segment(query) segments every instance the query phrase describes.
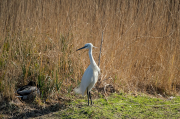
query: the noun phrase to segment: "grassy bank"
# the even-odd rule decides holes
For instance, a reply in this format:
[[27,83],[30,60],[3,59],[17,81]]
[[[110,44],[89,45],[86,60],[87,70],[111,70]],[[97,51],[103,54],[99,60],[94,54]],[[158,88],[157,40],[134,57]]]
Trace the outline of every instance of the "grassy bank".
[[13,103],[9,104],[9,108],[2,110],[0,110],[0,117],[5,118],[9,118],[13,117],[13,119],[20,118],[30,118],[37,119],[41,118],[45,119],[50,118],[54,119],[63,118],[101,118],[99,119],[106,118],[114,119],[121,118],[135,118],[139,119],[150,118],[154,119],[155,118],[180,118],[180,97],[163,98],[159,96],[160,97],[155,97],[148,95],[139,93],[138,95],[132,95],[124,93],[114,93],[109,96],[105,99],[104,97],[97,98],[93,98],[93,105],[91,106],[87,106],[87,97],[81,98],[77,98],[77,94],[76,96],[67,96],[65,97],[63,102],[62,100],[50,105],[44,105],[40,106],[34,105],[34,103],[27,105],[22,106],[14,105]]
[[53,117],[76,118],[180,118],[180,98],[178,97],[175,98],[171,100],[150,97],[146,95],[133,96],[129,95],[119,94],[121,95],[116,94],[112,94],[114,95],[109,96],[106,101],[104,98],[100,98],[95,100],[93,106],[87,106],[87,100],[81,99],[75,101],[69,104],[69,107],[68,107],[64,110],[55,113],[51,116]]

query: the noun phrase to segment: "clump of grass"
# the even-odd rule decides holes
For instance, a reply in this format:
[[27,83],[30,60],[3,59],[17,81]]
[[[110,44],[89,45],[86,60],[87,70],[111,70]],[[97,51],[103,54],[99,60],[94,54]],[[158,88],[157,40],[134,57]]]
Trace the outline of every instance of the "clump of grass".
[[[179,44],[179,12],[179,0],[169,1],[125,1],[121,0],[117,1],[67,1],[56,1],[50,2],[41,0],[37,1],[17,1],[3,1],[0,5],[0,56],[0,93],[6,98],[13,99],[15,90],[20,86],[27,84],[29,80],[34,80],[39,84],[41,92],[41,98],[53,98],[64,93],[70,93],[74,87],[78,85],[83,73],[89,64],[88,54],[83,52],[75,52],[76,49],[89,42],[98,47],[101,42],[101,34],[104,30],[103,40],[104,39],[102,51],[101,63],[100,64],[102,81],[112,85],[118,90],[124,90],[125,92],[140,91],[144,92],[148,91],[161,93],[165,95],[169,95],[176,94],[179,90],[180,81],[179,78],[180,61],[179,54],[180,45]],[[93,55],[96,61],[98,61],[99,50],[94,48]]]

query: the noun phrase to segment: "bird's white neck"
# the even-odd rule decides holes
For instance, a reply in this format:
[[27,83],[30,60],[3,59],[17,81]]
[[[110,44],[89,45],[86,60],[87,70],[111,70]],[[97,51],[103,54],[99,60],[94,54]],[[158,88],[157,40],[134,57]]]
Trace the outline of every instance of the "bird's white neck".
[[97,66],[96,62],[95,62],[93,57],[92,54],[92,48],[90,48],[89,51],[89,57],[92,68],[96,68]]

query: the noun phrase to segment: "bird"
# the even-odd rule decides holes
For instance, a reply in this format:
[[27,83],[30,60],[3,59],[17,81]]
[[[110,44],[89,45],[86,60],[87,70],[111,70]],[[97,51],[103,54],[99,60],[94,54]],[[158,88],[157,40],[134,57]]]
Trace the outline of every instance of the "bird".
[[87,49],[89,50],[89,54],[90,64],[86,70],[85,71],[82,77],[81,81],[80,86],[74,89],[75,93],[82,94],[82,96],[84,96],[87,90],[88,104],[89,107],[89,98],[91,101],[91,106],[92,104],[91,94],[90,92],[91,90],[95,85],[98,79],[98,76],[100,72],[100,68],[97,65],[92,55],[92,49],[93,47],[97,48],[91,43],[87,43],[84,45],[85,46],[76,50],[77,51],[83,49]]
[[30,102],[34,100],[35,97],[40,95],[40,92],[37,86],[36,87],[36,83],[32,81],[31,80],[28,84],[28,85],[23,86],[19,88],[16,92],[19,96],[15,96],[18,97],[19,97],[24,101]]

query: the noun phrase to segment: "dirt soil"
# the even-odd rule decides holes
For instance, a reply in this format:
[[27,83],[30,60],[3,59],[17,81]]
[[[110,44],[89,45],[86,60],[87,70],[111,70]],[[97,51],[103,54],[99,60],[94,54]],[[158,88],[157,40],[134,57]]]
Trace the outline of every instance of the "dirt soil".
[[40,105],[34,103],[28,103],[22,102],[18,99],[15,99],[15,100],[8,103],[9,102],[0,102],[0,118],[18,119],[23,118],[35,118],[39,117],[39,118],[44,115],[51,115],[51,113],[58,111],[62,109],[65,109],[67,105],[66,103],[70,101],[70,100],[66,99],[68,100],[60,99],[60,100],[49,103],[43,103]]

